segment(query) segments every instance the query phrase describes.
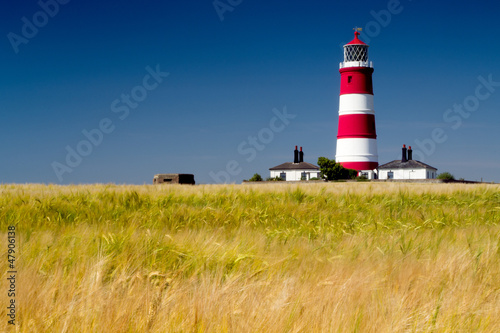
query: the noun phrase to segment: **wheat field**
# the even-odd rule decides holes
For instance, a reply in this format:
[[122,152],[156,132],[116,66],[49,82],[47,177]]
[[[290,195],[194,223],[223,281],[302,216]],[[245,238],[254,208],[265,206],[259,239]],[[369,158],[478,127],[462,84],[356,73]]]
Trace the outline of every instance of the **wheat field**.
[[[0,330],[7,332],[500,332],[500,186],[494,185],[372,183],[350,183],[166,186],[91,185],[71,186],[41,185],[0,185],[0,218],[2,238]],[[7,324],[7,231],[9,226],[16,226],[16,295],[17,313],[15,326]]]

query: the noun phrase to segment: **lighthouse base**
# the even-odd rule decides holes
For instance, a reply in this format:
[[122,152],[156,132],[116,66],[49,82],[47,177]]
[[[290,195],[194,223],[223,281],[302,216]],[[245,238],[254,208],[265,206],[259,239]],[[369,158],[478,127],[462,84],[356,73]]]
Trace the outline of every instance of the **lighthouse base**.
[[357,170],[360,171],[373,170],[377,168],[378,166],[378,162],[339,162],[344,168]]
[[377,162],[339,162],[344,168],[357,170],[358,172],[357,176],[359,177],[363,176],[367,178],[368,179],[378,179],[377,169],[375,169],[379,166]]
[[357,170],[359,172],[365,173],[365,176],[370,179],[376,179],[376,172],[374,172],[378,166],[378,159],[376,139],[366,138],[339,138],[337,141],[337,151],[335,158],[336,162],[341,164],[345,168]]

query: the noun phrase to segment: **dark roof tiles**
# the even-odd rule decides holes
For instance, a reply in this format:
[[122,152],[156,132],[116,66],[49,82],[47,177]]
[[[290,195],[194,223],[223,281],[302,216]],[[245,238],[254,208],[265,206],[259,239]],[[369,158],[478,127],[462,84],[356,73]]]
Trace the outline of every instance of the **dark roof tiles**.
[[419,161],[415,160],[410,160],[406,162],[402,162],[401,160],[395,160],[388,163],[379,166],[378,169],[412,169],[425,168],[437,170],[437,169],[429,165]]
[[287,162],[271,168],[268,170],[319,170],[319,167],[307,162],[294,163],[290,162]]

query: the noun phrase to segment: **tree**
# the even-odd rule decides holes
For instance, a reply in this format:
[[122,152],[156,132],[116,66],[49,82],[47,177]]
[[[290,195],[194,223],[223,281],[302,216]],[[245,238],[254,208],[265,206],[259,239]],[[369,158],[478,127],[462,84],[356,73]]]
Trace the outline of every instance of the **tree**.
[[325,157],[319,157],[317,163],[320,168],[321,175],[328,180],[331,180],[333,176],[333,170],[335,166],[335,160],[331,160]]
[[263,181],[262,177],[257,173],[256,173],[248,180],[251,181]]
[[450,180],[455,180],[455,178],[451,173],[447,172],[442,172],[444,173],[440,173],[437,177],[437,179]]
[[356,178],[358,171],[351,169],[347,169],[338,163],[335,162],[335,160],[324,157],[318,157],[318,166],[320,167],[320,171],[324,178],[328,180],[351,179]]

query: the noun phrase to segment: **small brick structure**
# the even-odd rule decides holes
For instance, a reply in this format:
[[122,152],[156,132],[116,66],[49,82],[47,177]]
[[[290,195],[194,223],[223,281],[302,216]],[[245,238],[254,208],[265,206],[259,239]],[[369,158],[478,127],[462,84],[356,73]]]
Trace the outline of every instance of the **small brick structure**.
[[153,184],[157,185],[158,184],[184,184],[195,185],[195,181],[194,176],[193,174],[156,174],[153,179]]

